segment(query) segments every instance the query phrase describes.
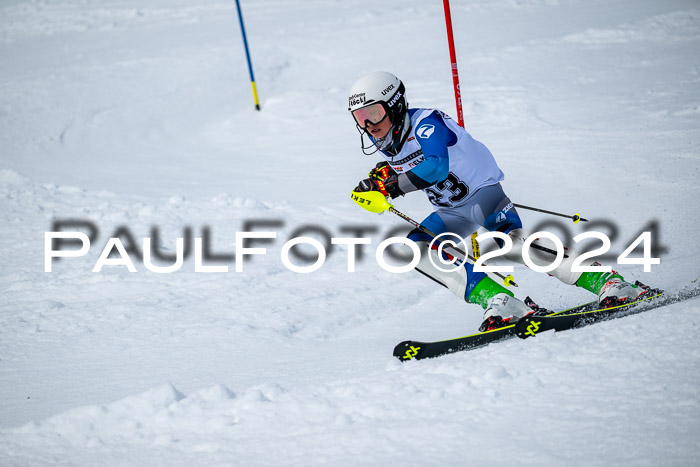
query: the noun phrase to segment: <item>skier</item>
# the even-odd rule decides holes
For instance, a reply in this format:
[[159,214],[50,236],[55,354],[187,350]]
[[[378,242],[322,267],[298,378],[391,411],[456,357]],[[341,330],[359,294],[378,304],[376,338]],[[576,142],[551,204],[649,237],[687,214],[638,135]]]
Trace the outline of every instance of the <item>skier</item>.
[[[490,231],[501,231],[513,239],[513,249],[504,257],[524,264],[522,248],[526,235],[517,211],[501,186],[504,176],[490,151],[442,111],[425,108],[408,108],[404,84],[393,73],[375,72],[363,76],[353,84],[349,94],[349,108],[361,136],[362,149],[365,154],[380,153],[383,159],[355,189],[356,192],[378,191],[393,198],[421,189],[432,203],[434,211],[420,224],[437,235],[450,232],[465,238],[481,226]],[[466,262],[453,272],[440,271],[434,264],[439,257],[435,247],[429,248],[433,238],[416,228],[407,236],[421,249],[421,257],[416,269],[444,286],[466,302],[480,305],[485,310],[479,331],[487,331],[508,325],[537,310],[536,306],[530,307],[501,285],[482,272],[474,272],[472,264]],[[598,295],[601,306],[634,301],[647,292],[644,288],[628,283],[617,272],[571,272],[571,266],[577,254],[569,248],[567,258],[549,274],[567,284],[581,287]],[[537,264],[550,264],[552,259],[540,250],[531,250],[530,255]],[[365,134],[372,144],[365,146]]]

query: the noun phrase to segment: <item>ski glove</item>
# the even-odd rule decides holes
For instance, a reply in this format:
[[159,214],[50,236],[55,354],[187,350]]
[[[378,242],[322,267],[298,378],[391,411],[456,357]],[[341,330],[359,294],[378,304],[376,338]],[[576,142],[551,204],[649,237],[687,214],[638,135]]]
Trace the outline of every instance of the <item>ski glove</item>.
[[391,196],[391,198],[395,198],[404,194],[398,187],[398,180],[396,174],[394,174],[383,181],[370,178],[365,179],[361,181],[354,191],[359,192],[379,191],[385,196]]
[[376,180],[380,180],[384,182],[391,176],[396,176],[396,173],[387,162],[383,161],[376,164],[376,167],[372,169],[369,173],[369,178]]
[[400,190],[398,184],[398,176],[396,173],[387,162],[379,162],[369,173],[369,178],[362,181],[360,183],[355,191],[361,192],[364,191],[379,191],[385,196],[391,196],[392,199],[405,194]]

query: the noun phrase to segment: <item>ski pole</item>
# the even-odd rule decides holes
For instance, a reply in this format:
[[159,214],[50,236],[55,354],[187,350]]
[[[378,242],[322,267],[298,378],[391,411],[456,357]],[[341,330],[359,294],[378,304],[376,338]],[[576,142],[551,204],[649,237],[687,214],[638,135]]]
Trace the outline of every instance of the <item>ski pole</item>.
[[579,216],[579,214],[569,215],[564,214],[533,207],[517,204],[513,203],[515,207],[533,211],[540,212],[556,216],[572,219],[574,223],[578,223],[580,221],[588,222],[588,220]]
[[[352,199],[359,205],[370,212],[378,213],[389,211],[405,220],[419,230],[436,239],[438,235],[423,226],[419,223],[395,208],[387,200],[380,192],[376,191],[364,192],[360,193],[353,191],[351,194]],[[512,275],[504,276],[496,271],[493,274],[503,280],[504,285],[518,287]],[[447,247],[452,249],[464,258],[469,260],[472,264],[476,261],[472,256],[455,246],[449,245]]]

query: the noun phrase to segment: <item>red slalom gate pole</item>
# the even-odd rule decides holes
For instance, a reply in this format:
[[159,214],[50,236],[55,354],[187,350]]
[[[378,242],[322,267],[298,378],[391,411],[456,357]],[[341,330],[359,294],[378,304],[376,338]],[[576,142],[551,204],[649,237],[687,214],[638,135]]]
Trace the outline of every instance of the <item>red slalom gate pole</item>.
[[464,122],[462,104],[457,64],[454,43],[452,25],[451,15],[450,11],[449,0],[443,0],[444,9],[450,56],[455,96],[457,111],[457,119],[460,126],[464,127]]

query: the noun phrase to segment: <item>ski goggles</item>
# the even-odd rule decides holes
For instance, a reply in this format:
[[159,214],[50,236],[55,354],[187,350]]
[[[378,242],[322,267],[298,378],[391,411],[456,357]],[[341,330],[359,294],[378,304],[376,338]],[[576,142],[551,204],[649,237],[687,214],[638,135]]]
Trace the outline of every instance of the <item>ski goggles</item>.
[[366,129],[367,124],[378,125],[388,116],[388,114],[384,106],[381,102],[377,102],[368,106],[352,111],[353,116],[358,125],[363,129]]

